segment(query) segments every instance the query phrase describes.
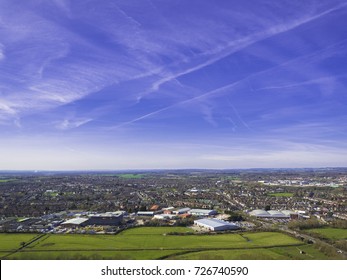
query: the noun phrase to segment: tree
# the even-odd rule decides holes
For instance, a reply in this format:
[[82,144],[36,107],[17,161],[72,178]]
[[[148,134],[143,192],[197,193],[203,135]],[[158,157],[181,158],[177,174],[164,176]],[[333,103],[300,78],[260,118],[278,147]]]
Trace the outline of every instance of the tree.
[[242,215],[240,213],[236,212],[231,212],[231,210],[229,214],[230,216],[228,217],[228,221],[233,221],[231,222],[239,221],[243,221],[244,219]]

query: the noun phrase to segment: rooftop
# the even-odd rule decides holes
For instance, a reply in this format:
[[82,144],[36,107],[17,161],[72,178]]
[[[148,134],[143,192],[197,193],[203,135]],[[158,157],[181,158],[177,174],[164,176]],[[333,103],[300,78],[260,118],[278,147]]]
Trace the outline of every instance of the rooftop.
[[88,220],[88,218],[75,218],[68,220],[62,223],[62,225],[71,224],[79,225]]
[[217,219],[200,219],[195,221],[206,225],[208,226],[215,227],[216,227],[228,225],[229,226],[233,226],[237,227],[237,225],[233,223],[228,222]]

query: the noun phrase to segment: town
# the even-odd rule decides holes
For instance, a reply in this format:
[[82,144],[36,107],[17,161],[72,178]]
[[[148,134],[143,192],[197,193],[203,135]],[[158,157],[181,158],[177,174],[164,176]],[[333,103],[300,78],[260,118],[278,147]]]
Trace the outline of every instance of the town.
[[[0,181],[1,202],[0,213],[1,218],[0,231],[54,231],[71,218],[80,218],[98,215],[110,217],[112,212],[117,212],[112,216],[119,217],[109,224],[118,227],[123,223],[119,221],[125,219],[125,225],[147,223],[153,223],[153,220],[174,224],[184,223],[184,220],[192,221],[191,217],[215,216],[227,212],[241,213],[242,216],[257,215],[253,210],[285,210],[288,217],[308,217],[314,216],[323,221],[334,219],[347,219],[347,177],[344,169],[324,170],[269,170],[201,171],[197,170],[157,171],[130,173],[108,173],[104,172],[76,173],[72,172],[52,173],[47,172],[26,174],[2,174]],[[94,223],[99,226],[106,226],[107,222]]]
[[[127,229],[139,227],[186,227],[198,234],[221,232],[281,231],[307,242],[318,242],[317,235],[299,229],[337,226],[344,229],[347,223],[347,169],[335,169],[286,169],[280,170],[268,169],[230,170],[175,170],[112,172],[2,172],[0,182],[1,201],[0,206],[0,231],[6,233],[75,234],[117,234]],[[343,238],[325,245],[332,246],[335,253],[345,254],[347,240]]]

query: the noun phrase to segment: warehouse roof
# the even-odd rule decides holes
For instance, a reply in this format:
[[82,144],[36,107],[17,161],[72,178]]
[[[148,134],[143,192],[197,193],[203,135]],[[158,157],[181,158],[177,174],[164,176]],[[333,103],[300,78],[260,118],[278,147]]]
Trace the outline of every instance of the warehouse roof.
[[74,218],[69,220],[68,220],[62,223],[62,225],[72,224],[75,225],[79,225],[88,220],[88,218]]
[[276,217],[284,217],[287,216],[283,213],[279,211],[275,210],[270,210],[268,211],[267,211],[271,216]]
[[259,216],[270,216],[270,215],[267,211],[259,209],[255,210],[254,210],[250,212],[250,215]]
[[227,226],[239,227],[236,224],[227,222],[217,219],[200,219],[195,221],[201,224],[205,224],[204,225],[216,228],[217,227],[224,226],[228,225]]
[[109,217],[118,217],[122,215],[123,215],[124,212],[120,211],[116,211],[118,212],[108,212],[104,213],[92,214],[88,215],[91,217],[106,217],[104,218]]
[[208,214],[212,212],[216,212],[216,210],[204,209],[192,209],[188,211],[191,213],[199,213]]
[[296,212],[289,210],[281,210],[281,212],[287,216],[290,216],[292,214],[298,214]]
[[252,216],[268,218],[289,218],[291,214],[296,213],[290,210],[271,210],[267,211],[259,209],[256,210],[254,210],[249,213]]
[[188,208],[182,208],[177,210],[179,212],[186,212],[192,209]]

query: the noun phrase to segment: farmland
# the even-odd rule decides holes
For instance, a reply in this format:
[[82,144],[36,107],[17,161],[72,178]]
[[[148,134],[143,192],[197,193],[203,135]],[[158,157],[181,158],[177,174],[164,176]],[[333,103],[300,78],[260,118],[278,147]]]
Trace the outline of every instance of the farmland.
[[[309,246],[292,237],[276,232],[264,232],[198,235],[193,235],[189,228],[179,227],[140,227],[124,231],[117,235],[69,235],[49,234],[37,235],[25,234],[0,234],[0,252],[1,258],[12,259],[164,259],[168,258],[187,259],[297,259],[303,258],[314,259],[324,259],[328,257],[310,247],[311,253],[304,256],[298,255],[300,248]],[[21,248],[21,242],[26,242],[25,246]]]

